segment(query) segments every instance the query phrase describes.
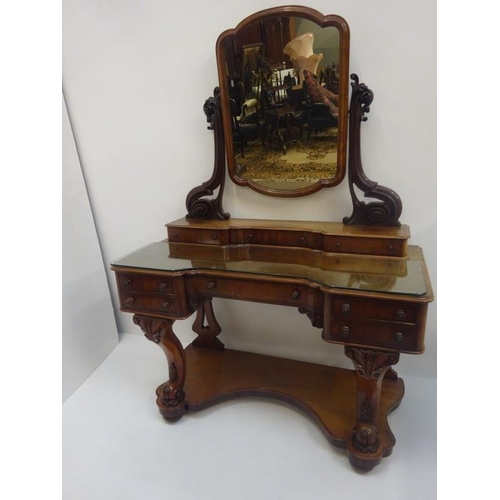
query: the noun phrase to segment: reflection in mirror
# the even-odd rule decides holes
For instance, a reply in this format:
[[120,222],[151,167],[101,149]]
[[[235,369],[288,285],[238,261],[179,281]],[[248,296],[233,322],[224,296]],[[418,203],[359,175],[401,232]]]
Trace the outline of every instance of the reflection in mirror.
[[235,35],[225,39],[222,48],[223,69],[227,82],[227,96],[230,112],[232,149],[228,147],[230,170],[236,181],[247,181],[273,193],[302,190],[326,181],[333,186],[343,178],[343,169],[338,170],[339,100],[348,96],[339,96],[340,33],[336,26],[321,27],[312,20],[299,17],[274,17],[263,21],[250,23]]

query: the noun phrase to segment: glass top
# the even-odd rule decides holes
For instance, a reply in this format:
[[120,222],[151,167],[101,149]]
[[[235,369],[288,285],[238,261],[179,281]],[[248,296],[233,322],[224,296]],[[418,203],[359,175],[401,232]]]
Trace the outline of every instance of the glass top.
[[261,275],[305,279],[327,287],[354,290],[360,290],[419,296],[427,294],[421,254],[417,247],[410,247],[409,259],[378,258],[352,255],[328,254],[309,249],[276,247],[272,248],[255,245],[237,245],[226,247],[205,245],[170,243],[166,240],[149,244],[111,263],[113,267],[137,268],[159,271],[212,270]]

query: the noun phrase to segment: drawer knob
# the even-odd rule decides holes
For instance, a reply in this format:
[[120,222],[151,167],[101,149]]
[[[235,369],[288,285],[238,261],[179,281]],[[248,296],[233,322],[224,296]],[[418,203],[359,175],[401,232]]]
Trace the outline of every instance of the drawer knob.
[[219,237],[215,234],[213,234],[212,237],[213,240],[215,240]]
[[295,289],[292,293],[292,298],[294,299],[298,299],[300,296],[300,291],[296,290]]
[[214,289],[216,287],[216,283],[213,281],[209,281],[207,285],[207,289]]
[[129,286],[131,284],[131,280],[127,278],[122,280],[122,286]]
[[305,238],[303,235],[300,239],[300,241],[302,244],[305,243]]
[[164,282],[160,284],[158,288],[160,292],[166,292],[168,289],[168,284]]
[[348,303],[343,303],[341,307],[341,311],[343,315],[347,315],[350,314],[351,310],[351,305]]
[[125,304],[130,305],[134,303],[134,299],[133,297],[129,297],[124,300],[124,302]]
[[162,309],[168,309],[170,306],[171,305],[169,301],[166,301],[162,303]]
[[395,313],[395,317],[397,321],[404,321],[406,317],[406,312],[405,314],[404,310],[400,309]]
[[402,344],[404,341],[404,335],[400,332],[396,332],[394,336],[394,339],[397,344]]
[[343,326],[340,331],[340,334],[342,338],[347,338],[350,334],[350,328],[347,326]]

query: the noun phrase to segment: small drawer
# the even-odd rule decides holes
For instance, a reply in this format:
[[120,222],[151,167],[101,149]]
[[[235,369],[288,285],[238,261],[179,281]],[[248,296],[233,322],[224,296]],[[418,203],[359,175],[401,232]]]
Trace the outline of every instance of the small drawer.
[[377,321],[363,320],[357,321],[333,321],[329,327],[328,331],[325,330],[323,334],[325,339],[345,344],[353,344],[376,348],[385,348],[393,350],[397,350],[415,352],[419,352],[423,351],[423,337],[420,336],[416,325]]
[[222,279],[206,277],[194,277],[187,282],[186,287],[187,293],[207,295],[208,296],[241,300],[272,303],[284,305],[298,306],[310,304],[314,290],[306,286],[301,285],[269,283],[258,281],[231,279]]
[[407,240],[403,239],[401,240],[389,238],[364,238],[335,235],[325,235],[324,240],[324,250],[328,252],[371,255],[377,255],[397,257],[403,257],[407,256]]
[[337,298],[333,299],[332,311],[333,319],[341,320],[342,319],[369,319],[389,321],[405,323],[416,323],[416,305],[410,303],[394,301],[389,301],[370,299],[370,300],[347,297]]
[[143,275],[131,273],[117,273],[116,277],[118,286],[122,293],[127,293],[127,291],[147,291],[163,293],[174,293],[173,279],[171,278],[156,276]]
[[230,241],[229,230],[213,229],[203,229],[191,230],[186,228],[168,227],[167,232],[169,241],[173,242],[190,243],[217,245],[227,245]]
[[238,243],[280,246],[314,248],[321,245],[321,241],[316,241],[321,238],[321,236],[307,231],[290,231],[284,230],[264,231],[257,228],[255,229],[246,229],[238,232]]
[[136,312],[142,312],[159,313],[165,315],[169,315],[178,313],[178,308],[175,296],[168,294],[142,293],[135,292],[128,293],[122,293],[120,299],[121,309],[125,311]]

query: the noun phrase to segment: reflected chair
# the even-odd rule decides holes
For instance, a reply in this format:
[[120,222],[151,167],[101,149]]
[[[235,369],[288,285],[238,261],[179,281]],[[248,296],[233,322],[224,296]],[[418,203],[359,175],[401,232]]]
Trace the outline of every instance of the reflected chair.
[[249,141],[257,140],[259,137],[263,139],[263,129],[257,113],[250,113],[240,120],[239,117],[239,110],[235,100],[229,98],[232,118],[232,129],[233,141],[240,146],[241,155],[242,159],[244,156],[244,151],[247,146]]
[[309,140],[313,129],[316,133],[320,130],[324,130],[329,128],[338,127],[338,96],[329,91],[321,86],[314,75],[308,71],[304,71],[304,81],[303,85],[306,96],[306,100],[308,113],[308,134],[307,139]]
[[320,103],[310,103],[308,107],[308,131],[307,140],[309,140],[313,130],[317,134],[319,130],[324,130],[329,128],[338,127],[338,117],[331,114],[330,109],[326,104]]

